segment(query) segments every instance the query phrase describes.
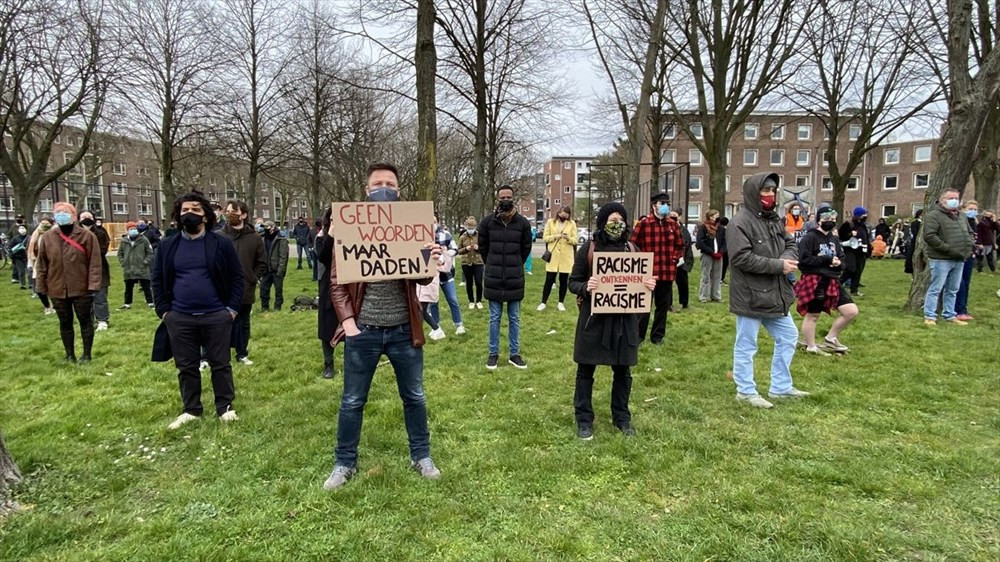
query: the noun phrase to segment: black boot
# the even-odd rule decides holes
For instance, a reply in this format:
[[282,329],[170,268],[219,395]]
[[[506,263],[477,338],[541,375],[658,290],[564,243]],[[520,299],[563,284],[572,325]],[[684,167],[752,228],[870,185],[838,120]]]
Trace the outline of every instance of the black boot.
[[323,375],[322,375],[324,379],[333,379],[336,373],[335,369],[332,363],[327,363],[329,364],[325,364],[324,369]]

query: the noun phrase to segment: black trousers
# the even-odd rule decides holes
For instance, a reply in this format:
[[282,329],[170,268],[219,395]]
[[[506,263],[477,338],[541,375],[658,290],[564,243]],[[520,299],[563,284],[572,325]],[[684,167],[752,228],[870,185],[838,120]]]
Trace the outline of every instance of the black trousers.
[[27,289],[29,286],[29,277],[27,273],[27,259],[26,257],[22,259],[16,258],[12,258],[12,265],[14,272],[15,278],[19,280],[21,289]]
[[723,251],[723,258],[721,278],[722,281],[725,281],[726,274],[728,269],[729,263],[728,253]]
[[60,327],[60,333],[66,356],[71,357],[76,357],[75,352],[74,313],[80,325],[83,345],[83,356],[90,356],[94,339],[93,300],[92,296],[85,297],[59,298],[52,298],[52,304],[59,319]]
[[424,302],[420,303],[421,308],[421,312],[423,320],[433,329],[431,330],[437,330],[440,326],[438,322],[436,322],[433,316],[430,311],[430,306],[437,303]]
[[466,265],[462,264],[463,275],[466,285],[467,296],[470,303],[477,303],[482,301],[483,283],[485,264]]
[[335,371],[335,359],[334,354],[335,348],[331,345],[329,341],[321,340],[324,362],[324,368],[329,367]]
[[240,307],[237,316],[231,325],[231,335],[230,344],[236,351],[236,358],[240,359],[248,356],[248,347],[251,331],[251,322],[250,318],[252,305],[245,304]]
[[140,286],[140,287],[146,302],[148,304],[153,302],[152,295],[150,288],[150,280],[146,279],[127,279],[124,281],[125,285],[124,304],[131,305],[133,301],[134,286],[137,282]]
[[845,251],[844,270],[842,280],[845,285],[848,285],[851,294],[857,294],[859,290],[861,279],[867,260],[866,252],[852,249]]
[[272,285],[274,288],[275,297],[274,302],[274,309],[280,311],[283,304],[283,276],[278,276],[276,272],[267,272],[260,278],[260,297],[262,309],[268,309],[270,302],[270,292]]
[[199,366],[203,349],[205,359],[210,365],[216,412],[219,416],[230,409],[235,396],[235,389],[230,361],[229,342],[233,321],[228,310],[202,315],[192,315],[170,311],[164,319],[168,332],[175,364],[178,369],[179,386],[184,412],[200,416],[203,411],[201,399],[201,377]]
[[[687,308],[689,304],[689,272],[680,267],[677,270],[676,281],[678,301],[679,305],[684,308]],[[673,304],[673,296],[671,293],[671,307]]]
[[546,303],[551,293],[552,288],[558,275],[559,284],[558,301],[560,303],[564,301],[567,291],[569,273],[547,272],[543,288],[542,303]]
[[657,281],[653,292],[654,304],[654,310],[649,314],[641,316],[639,330],[643,341],[646,337],[647,331],[649,327],[650,316],[653,317],[652,325],[649,338],[652,343],[657,343],[663,340],[665,334],[667,315],[668,309],[672,300],[672,281]]
[[[628,407],[632,384],[632,379],[629,366],[625,365],[612,365],[613,377],[611,392],[611,412],[613,424],[619,427],[630,423],[631,415]],[[578,364],[574,401],[575,417],[578,425],[592,425],[594,421],[594,414],[592,404],[592,394],[596,365]]]

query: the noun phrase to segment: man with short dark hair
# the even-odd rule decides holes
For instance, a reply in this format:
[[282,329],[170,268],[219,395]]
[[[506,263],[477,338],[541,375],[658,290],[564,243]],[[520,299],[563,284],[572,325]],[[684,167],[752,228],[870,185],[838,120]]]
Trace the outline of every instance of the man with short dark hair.
[[110,235],[99,223],[92,212],[88,210],[79,212],[79,223],[86,229],[91,231],[97,237],[102,263],[102,280],[101,289],[93,294],[93,309],[96,322],[96,331],[104,331],[108,329],[110,318],[110,308],[108,300],[108,292],[110,284],[110,265],[106,258],[110,245]]
[[666,329],[667,313],[672,300],[672,286],[676,276],[678,262],[685,256],[686,248],[680,225],[676,222],[668,219],[670,211],[668,194],[660,192],[651,195],[651,212],[640,220],[633,231],[632,241],[642,252],[652,252],[654,256],[653,274],[657,282],[653,293],[655,309],[652,313],[653,319],[652,327],[649,328],[649,313],[641,316],[639,329],[641,338],[645,339],[648,328],[650,342],[655,345],[662,343]]
[[269,310],[271,286],[274,286],[274,311],[280,311],[283,303],[283,282],[286,274],[289,257],[288,239],[281,232],[273,221],[264,221],[262,236],[264,242],[267,265],[265,274],[261,277],[260,286],[261,309],[265,312]]
[[[440,479],[440,473],[430,456],[430,438],[423,382],[423,322],[415,285],[431,283],[432,278],[416,280],[406,279],[338,284],[337,260],[333,258],[330,269],[330,298],[340,322],[331,345],[344,341],[344,385],[338,419],[334,469],[322,486],[327,490],[338,489],[357,473],[357,461],[364,411],[375,371],[383,354],[387,356],[395,373],[399,394],[403,403],[403,415],[408,437],[412,468],[428,479]],[[390,164],[379,163],[370,165],[366,189],[367,201],[390,202],[399,201],[399,186],[396,168]],[[433,264],[441,254],[440,246],[429,244]]]
[[298,264],[297,269],[303,269],[302,264],[303,254],[306,254],[307,264],[312,269],[313,256],[308,252],[310,228],[305,216],[300,216],[291,233],[291,237],[295,239],[297,247]]
[[172,357],[177,368],[183,411],[167,428],[172,430],[198,418],[202,415],[200,361],[204,349],[204,356],[210,367],[217,414],[224,423],[238,419],[232,405],[235,395],[229,349],[233,321],[243,301],[243,277],[235,248],[229,239],[214,231],[215,217],[208,201],[197,193],[188,193],[179,197],[174,203],[173,218],[182,228],[180,234],[163,239],[155,258],[152,282],[156,313],[162,321],[154,337],[153,361],[166,361]]
[[254,365],[248,356],[248,346],[251,335],[251,314],[258,281],[268,269],[264,243],[262,239],[247,222],[249,210],[245,203],[237,200],[229,200],[225,208],[226,224],[220,233],[230,239],[234,244],[241,266],[244,280],[243,299],[234,324],[231,344],[236,350],[236,360],[246,366]]
[[530,255],[532,242],[531,226],[528,220],[518,213],[514,200],[514,189],[509,185],[502,185],[497,191],[497,205],[495,211],[482,219],[478,229],[478,241],[479,251],[485,263],[485,286],[484,295],[488,301],[490,313],[489,330],[489,353],[486,365],[488,369],[495,369],[498,363],[500,328],[503,305],[507,304],[508,328],[509,364],[524,370],[527,365],[521,356],[519,346],[520,306],[524,296],[525,281],[523,264]]

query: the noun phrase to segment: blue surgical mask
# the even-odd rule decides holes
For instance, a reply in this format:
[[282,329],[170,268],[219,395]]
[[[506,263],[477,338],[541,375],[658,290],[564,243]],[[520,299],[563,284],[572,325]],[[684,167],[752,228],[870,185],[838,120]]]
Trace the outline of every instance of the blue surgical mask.
[[68,212],[55,212],[54,215],[54,220],[58,225],[63,226],[68,225],[72,223],[72,215]]
[[128,230],[128,235],[130,238],[134,238],[138,237],[139,233],[138,229],[134,228]]
[[380,187],[370,191],[368,195],[368,201],[375,202],[394,202],[399,200],[399,191],[396,189],[385,187]]
[[256,232],[260,233],[263,232],[264,228],[262,224],[256,224],[255,227]]
[[967,217],[971,219],[975,219],[978,215],[978,211],[976,210],[966,210],[965,214],[966,214]]
[[946,200],[946,206],[950,209],[956,209],[958,208],[960,204],[960,200],[956,198],[951,198]]
[[666,204],[662,204],[657,206],[657,212],[660,216],[665,217],[669,214],[669,205]]

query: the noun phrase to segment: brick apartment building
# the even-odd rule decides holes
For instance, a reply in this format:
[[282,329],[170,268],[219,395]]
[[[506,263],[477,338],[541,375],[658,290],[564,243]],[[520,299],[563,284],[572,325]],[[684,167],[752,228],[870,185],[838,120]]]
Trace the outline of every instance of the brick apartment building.
[[[541,170],[534,178],[536,186],[536,195],[534,205],[535,211],[534,215],[536,224],[541,225],[547,220],[554,217],[562,206],[567,205],[576,210],[576,198],[581,196],[586,197],[589,177],[594,156],[574,156],[555,156],[543,165]],[[522,201],[521,206],[526,207],[526,203]]]
[[[833,191],[829,181],[827,145],[824,126],[820,120],[803,113],[760,113],[751,115],[744,127],[743,134],[734,136],[726,156],[727,163],[725,215],[732,216],[742,203],[741,185],[748,176],[767,171],[777,173],[781,178],[781,185],[803,193],[802,197],[813,204],[832,200]],[[909,216],[922,207],[931,172],[936,164],[938,139],[887,143],[866,154],[851,178],[845,200],[845,211],[863,205],[872,217]],[[707,210],[709,171],[706,159],[679,127],[669,129],[661,149],[661,162],[666,164],[686,162],[690,164],[688,220],[699,220]],[[835,157],[842,168],[860,133],[860,126],[851,124],[843,139],[839,139]],[[643,166],[640,175],[641,183],[650,182],[650,167]],[[696,123],[692,128],[695,135],[699,134],[700,126]],[[651,155],[647,151],[643,161],[649,161]],[[781,193],[785,201],[792,196]]]

